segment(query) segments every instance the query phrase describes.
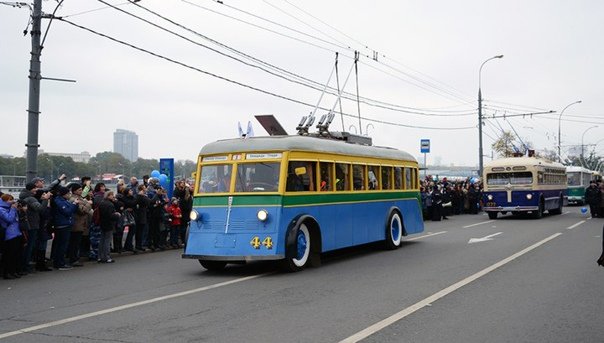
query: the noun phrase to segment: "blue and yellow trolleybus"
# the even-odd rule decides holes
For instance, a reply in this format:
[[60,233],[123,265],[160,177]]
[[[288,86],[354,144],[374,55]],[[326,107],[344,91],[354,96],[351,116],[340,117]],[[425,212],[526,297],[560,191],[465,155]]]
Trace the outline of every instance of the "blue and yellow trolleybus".
[[593,177],[593,173],[591,170],[578,166],[569,166],[566,167],[568,182],[568,202],[574,204],[583,205],[585,202],[585,191]]
[[226,264],[257,260],[281,260],[287,270],[295,271],[310,265],[319,266],[321,253],[333,250],[382,240],[388,249],[400,247],[402,236],[423,232],[419,187],[418,163],[410,154],[396,149],[351,143],[346,141],[307,135],[293,135],[221,140],[204,146],[199,154],[195,185],[194,204],[183,257],[199,260],[203,267],[211,270],[222,269]]
[[567,200],[567,182],[566,167],[561,164],[535,157],[511,157],[496,160],[485,164],[483,174],[484,186],[483,201],[485,205],[484,209],[488,214],[490,219],[496,219],[499,212],[505,214],[510,211],[514,214],[531,213],[534,218],[541,218],[545,210],[552,214],[561,214],[563,206]]

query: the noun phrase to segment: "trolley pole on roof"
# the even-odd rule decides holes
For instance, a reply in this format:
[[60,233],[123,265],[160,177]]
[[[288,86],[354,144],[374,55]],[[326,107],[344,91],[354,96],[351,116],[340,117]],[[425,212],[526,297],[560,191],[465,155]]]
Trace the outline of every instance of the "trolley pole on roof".
[[40,60],[41,52],[41,47],[40,43],[41,35],[42,0],[34,0],[32,15],[31,46],[32,44],[31,52],[29,78],[28,122],[28,136],[26,145],[27,149],[26,160],[26,180],[28,181],[37,176],[38,137],[39,123],[40,82],[41,80],[41,64]]

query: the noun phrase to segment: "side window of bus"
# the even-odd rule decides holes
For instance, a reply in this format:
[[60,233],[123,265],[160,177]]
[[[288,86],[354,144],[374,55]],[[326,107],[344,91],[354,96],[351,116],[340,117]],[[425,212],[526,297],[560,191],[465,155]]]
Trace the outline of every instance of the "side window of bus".
[[353,189],[356,190],[364,190],[365,188],[365,166],[363,165],[354,165],[352,166],[353,170]]
[[403,168],[399,167],[395,167],[394,170],[394,188],[398,190],[403,189],[403,175],[402,177],[403,172]]
[[405,178],[405,189],[411,189],[412,187],[412,181],[411,168],[404,168]]
[[288,167],[288,174],[286,186],[286,191],[291,191],[295,192],[302,191],[316,191],[315,183],[316,167],[316,162],[298,161],[290,161]]
[[392,189],[392,184],[391,180],[392,174],[392,167],[385,166],[381,166],[381,172],[382,178],[381,176],[382,184],[382,189],[386,190],[391,189]]
[[348,164],[340,163],[336,163],[336,190],[339,191],[346,191],[350,190],[349,171],[350,168]]
[[379,171],[379,166],[368,166],[368,189],[370,190],[374,190],[379,189],[379,180],[378,178],[380,174]]
[[416,189],[419,188],[418,185],[418,169],[414,168],[412,170],[412,189]]
[[320,170],[320,186],[319,190],[322,191],[331,191],[333,190],[332,185],[332,171],[333,163],[325,162],[320,162],[319,166]]

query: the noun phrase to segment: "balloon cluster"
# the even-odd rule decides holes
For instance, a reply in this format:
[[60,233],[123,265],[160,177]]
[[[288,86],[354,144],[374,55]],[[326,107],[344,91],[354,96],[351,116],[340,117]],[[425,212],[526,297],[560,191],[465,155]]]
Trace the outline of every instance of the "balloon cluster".
[[158,180],[160,186],[167,189],[169,185],[168,179],[167,175],[163,174],[162,174],[157,170],[153,170],[150,175],[151,178],[154,178]]

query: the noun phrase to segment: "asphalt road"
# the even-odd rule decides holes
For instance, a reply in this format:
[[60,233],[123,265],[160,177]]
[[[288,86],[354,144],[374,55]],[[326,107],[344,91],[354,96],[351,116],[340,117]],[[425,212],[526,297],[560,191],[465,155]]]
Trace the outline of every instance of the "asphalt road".
[[178,250],[116,257],[115,264],[88,263],[81,269],[32,274],[18,280],[0,280],[0,342],[338,342],[342,341],[387,342],[604,342],[604,269],[595,262],[601,251],[603,219],[590,219],[575,207],[565,207],[563,215],[547,216],[539,220],[504,217],[491,222],[485,214],[454,216],[443,222],[427,222],[425,233],[407,237],[401,249],[386,252],[373,244],[323,255],[323,266],[296,273],[280,273],[271,262],[229,266],[221,273],[206,272],[195,260],[182,260]]

